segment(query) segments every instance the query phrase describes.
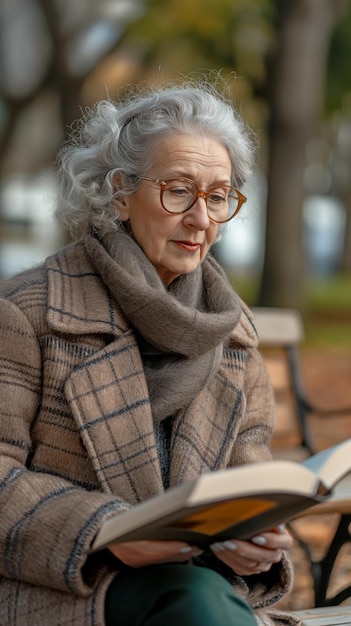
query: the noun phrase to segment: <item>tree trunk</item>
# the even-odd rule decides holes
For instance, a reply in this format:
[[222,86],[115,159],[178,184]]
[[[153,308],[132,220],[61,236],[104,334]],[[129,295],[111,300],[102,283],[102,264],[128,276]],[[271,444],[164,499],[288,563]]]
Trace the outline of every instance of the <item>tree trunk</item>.
[[323,101],[326,61],[331,31],[338,13],[339,3],[334,0],[276,0],[276,7],[278,19],[276,48],[272,57],[267,61],[270,114],[270,151],[269,158],[266,248],[259,304],[267,306],[290,306],[304,309],[304,262],[301,220],[301,212],[304,195],[304,180],[305,158],[307,143],[318,131]]

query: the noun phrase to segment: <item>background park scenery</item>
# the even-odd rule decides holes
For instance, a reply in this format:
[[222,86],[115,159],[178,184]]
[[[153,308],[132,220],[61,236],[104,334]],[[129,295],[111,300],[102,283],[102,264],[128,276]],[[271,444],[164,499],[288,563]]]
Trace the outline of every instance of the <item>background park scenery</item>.
[[[297,308],[304,318],[305,338],[301,348],[301,363],[306,388],[311,401],[326,408],[351,404],[351,0],[149,0],[0,0],[0,281],[44,259],[67,241],[67,234],[60,230],[53,217],[56,201],[55,156],[82,112],[100,99],[120,97],[130,85],[156,83],[191,76],[205,76],[207,80],[219,80],[254,132],[258,147],[256,169],[244,190],[248,200],[240,214],[226,228],[214,251],[240,295],[252,306]],[[301,555],[296,554],[297,578],[295,591],[287,601],[287,607],[304,608],[313,602],[309,577]],[[320,446],[328,446],[332,434],[337,441],[351,436],[351,412],[341,420],[325,419],[319,431]],[[318,553],[323,547],[331,524],[315,520],[301,529]],[[351,556],[346,554],[336,575],[349,583]]]

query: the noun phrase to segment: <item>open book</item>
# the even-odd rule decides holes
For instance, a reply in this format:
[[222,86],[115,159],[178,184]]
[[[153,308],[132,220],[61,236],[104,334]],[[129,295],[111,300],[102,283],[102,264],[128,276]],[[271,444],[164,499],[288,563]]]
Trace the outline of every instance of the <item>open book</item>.
[[287,461],[274,461],[252,464],[201,475],[188,483],[168,489],[164,494],[154,497],[125,512],[117,514],[107,519],[94,540],[91,551],[96,551],[111,543],[147,539],[180,540],[201,546],[228,539],[248,539],[277,525],[288,521],[315,504],[326,500],[333,494],[333,489],[342,478],[351,471],[351,439],[310,457],[302,463]]

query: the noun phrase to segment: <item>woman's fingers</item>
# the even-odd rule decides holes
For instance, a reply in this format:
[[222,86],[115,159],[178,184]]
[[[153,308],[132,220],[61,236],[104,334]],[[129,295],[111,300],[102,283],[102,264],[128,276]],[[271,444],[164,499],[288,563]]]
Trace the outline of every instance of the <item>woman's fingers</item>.
[[290,549],[293,542],[291,536],[285,529],[281,527],[255,537],[250,541],[229,540],[215,543],[210,546],[214,554],[240,575],[250,575],[256,573],[268,571],[273,565],[281,560],[284,551]]
[[138,568],[158,563],[177,562],[183,562],[201,554],[202,551],[197,546],[191,546],[183,542],[167,541],[134,541],[115,544],[109,546],[109,550],[122,562],[131,567]]

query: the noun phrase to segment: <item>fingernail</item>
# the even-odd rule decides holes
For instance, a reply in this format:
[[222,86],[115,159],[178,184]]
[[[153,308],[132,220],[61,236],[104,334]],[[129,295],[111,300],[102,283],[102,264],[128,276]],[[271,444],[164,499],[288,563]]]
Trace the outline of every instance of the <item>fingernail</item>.
[[279,532],[282,533],[284,533],[286,529],[286,525],[284,524],[280,524],[279,526],[278,524],[278,528],[277,526]]
[[200,549],[192,555],[194,556],[192,557],[197,557],[203,554],[203,550],[200,550]]
[[228,549],[232,551],[235,551],[237,548],[237,544],[233,543],[235,542],[229,541],[228,540],[224,542],[224,546]]
[[216,543],[210,545],[212,551],[215,552],[220,552],[224,550],[225,549],[224,545],[220,542],[216,542]]
[[261,546],[266,544],[267,543],[267,539],[265,537],[261,536],[258,536],[251,539],[251,542],[257,545],[261,545]]
[[192,550],[193,549],[189,546],[184,546],[186,547],[182,547],[179,551],[179,553],[183,554],[190,553]]

